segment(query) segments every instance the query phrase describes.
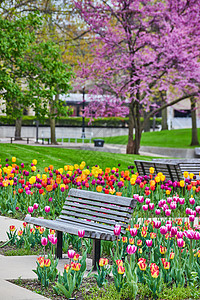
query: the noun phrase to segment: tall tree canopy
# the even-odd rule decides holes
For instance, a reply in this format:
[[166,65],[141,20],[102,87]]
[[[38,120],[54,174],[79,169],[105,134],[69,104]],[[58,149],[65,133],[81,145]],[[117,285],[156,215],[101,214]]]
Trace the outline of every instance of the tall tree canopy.
[[[95,1],[89,0],[73,0],[81,16],[87,24],[89,29],[93,31],[96,37],[95,47],[91,50],[94,56],[94,63],[82,65],[79,73],[81,78],[94,80],[96,85],[93,91],[100,94],[113,95],[123,103],[129,101],[129,138],[127,148],[127,153],[138,153],[139,149],[142,130],[140,119],[143,111],[149,112],[149,116],[159,111],[160,109],[189,97],[199,95],[200,71],[199,53],[200,39],[200,8],[198,0],[167,0],[163,1],[141,0],[99,0]],[[160,93],[167,95],[165,102],[161,107],[153,100]],[[106,112],[109,102],[107,98],[103,103]],[[135,129],[135,137],[133,141],[133,129]],[[92,112],[99,112],[91,107]],[[104,111],[101,106],[101,113]]]

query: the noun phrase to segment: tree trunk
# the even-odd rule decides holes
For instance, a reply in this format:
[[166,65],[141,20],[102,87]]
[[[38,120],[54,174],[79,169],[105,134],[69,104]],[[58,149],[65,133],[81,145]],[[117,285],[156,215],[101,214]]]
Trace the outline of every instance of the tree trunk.
[[128,138],[128,142],[126,150],[127,155],[128,154],[133,154],[134,152],[134,147],[133,136],[134,120],[134,111],[133,107],[134,107],[133,99],[129,105],[129,127]]
[[51,144],[57,144],[56,140],[55,127],[55,118],[50,117],[49,119],[50,121],[51,137]]
[[[51,144],[57,144],[56,140],[55,125],[55,112],[54,107],[52,103],[50,103],[50,116],[49,120],[50,122],[51,138]],[[58,96],[60,95],[55,95]],[[55,100],[57,100],[56,98]]]
[[144,132],[150,132],[150,117],[149,119],[145,110],[144,112],[144,120],[146,120],[145,124],[144,125]]
[[192,137],[191,146],[198,145],[199,145],[198,136],[197,124],[196,119],[196,108],[195,110],[196,104],[194,98],[190,98],[191,104],[191,111],[192,127]]
[[21,131],[22,121],[22,117],[21,117],[17,119],[16,118],[15,127],[15,140],[22,140],[21,135]]
[[167,115],[167,108],[166,108],[161,111],[162,115],[161,124],[162,127],[161,130],[168,130]]
[[142,133],[141,129],[141,125],[140,116],[141,118],[140,110],[140,106],[139,102],[136,101],[134,107],[134,117],[135,131],[134,148],[134,154],[139,154],[140,143],[141,139],[141,133]]

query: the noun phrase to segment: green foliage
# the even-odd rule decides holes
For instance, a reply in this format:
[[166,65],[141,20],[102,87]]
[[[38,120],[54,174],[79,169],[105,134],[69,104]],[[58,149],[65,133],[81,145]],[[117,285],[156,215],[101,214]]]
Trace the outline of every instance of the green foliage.
[[172,288],[168,288],[165,286],[163,286],[162,292],[159,293],[158,298],[164,300],[175,300],[194,299],[199,299],[200,297],[200,292],[196,287],[192,287],[192,288],[188,286],[186,287],[181,286],[175,287],[177,286],[173,285]]

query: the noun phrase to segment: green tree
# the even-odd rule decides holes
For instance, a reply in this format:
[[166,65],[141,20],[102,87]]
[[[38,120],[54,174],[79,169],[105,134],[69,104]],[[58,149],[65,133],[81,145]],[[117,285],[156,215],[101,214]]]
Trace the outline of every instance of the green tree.
[[34,100],[31,105],[34,110],[37,117],[41,119],[41,116],[48,115],[50,121],[51,133],[51,143],[56,143],[55,130],[55,119],[61,115],[70,113],[70,109],[67,109],[63,102],[59,100],[59,95],[64,95],[68,93],[71,88],[70,81],[73,74],[69,65],[62,63],[62,54],[61,50],[58,45],[51,41],[46,42],[36,43],[29,49],[29,70],[33,76],[28,79],[29,88],[31,92],[31,95]]

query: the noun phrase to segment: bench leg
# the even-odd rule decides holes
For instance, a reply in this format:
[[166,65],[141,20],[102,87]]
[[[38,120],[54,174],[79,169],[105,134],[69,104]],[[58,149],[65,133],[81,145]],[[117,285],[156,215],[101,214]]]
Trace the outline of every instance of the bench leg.
[[93,270],[97,270],[97,269],[96,265],[99,264],[100,255],[101,251],[101,240],[95,239],[93,241],[93,257],[92,262],[93,266]]
[[57,258],[61,259],[62,257],[62,247],[63,237],[63,233],[59,231],[57,231],[57,251],[56,255],[57,253]]
[[42,144],[44,144],[44,138],[42,138]]
[[11,136],[11,143],[12,145],[13,138]]
[[29,144],[29,138],[27,138],[27,144]]

